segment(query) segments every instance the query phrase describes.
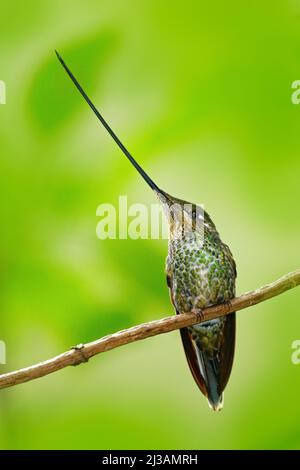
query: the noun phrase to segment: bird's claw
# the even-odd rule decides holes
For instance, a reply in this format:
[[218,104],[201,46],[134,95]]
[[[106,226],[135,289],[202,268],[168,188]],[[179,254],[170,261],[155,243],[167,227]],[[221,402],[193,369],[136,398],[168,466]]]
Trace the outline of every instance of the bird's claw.
[[225,304],[228,308],[230,311],[232,309],[232,305],[231,300],[227,300],[225,303]]
[[197,308],[193,308],[191,311],[191,313],[196,315],[200,323],[201,322],[203,321],[205,317],[203,311],[201,309]]

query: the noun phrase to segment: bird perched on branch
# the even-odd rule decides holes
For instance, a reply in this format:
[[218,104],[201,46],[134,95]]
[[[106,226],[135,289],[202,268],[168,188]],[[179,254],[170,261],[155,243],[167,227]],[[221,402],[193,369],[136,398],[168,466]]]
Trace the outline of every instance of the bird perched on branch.
[[[235,295],[236,266],[229,247],[223,243],[215,226],[208,214],[198,205],[173,197],[161,189],[157,185],[141,167],[122,143],[89,98],[60,55],[56,52],[58,59],[73,82],[85,100],[114,140],[132,164],[150,187],[156,194],[164,209],[169,224],[169,237],[168,254],[166,264],[167,283],[170,291],[171,300],[177,314],[192,312],[198,313],[201,319],[201,310],[206,307],[230,301]],[[180,330],[183,345],[189,366],[193,376],[202,393],[207,397],[209,404],[213,410],[220,410],[223,405],[223,392],[230,376],[233,361],[235,344],[235,313],[213,320],[204,322]]]

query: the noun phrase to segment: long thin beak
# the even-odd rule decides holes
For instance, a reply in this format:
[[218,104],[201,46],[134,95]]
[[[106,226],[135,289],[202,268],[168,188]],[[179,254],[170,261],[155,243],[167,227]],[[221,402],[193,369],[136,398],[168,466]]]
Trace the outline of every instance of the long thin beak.
[[149,186],[155,191],[160,194],[165,194],[154,182],[148,175],[141,167],[126,148],[111,128],[87,95],[75,77],[57,51],[55,51],[58,58],[61,64],[85,100],[108,132],[125,155],[140,174]]

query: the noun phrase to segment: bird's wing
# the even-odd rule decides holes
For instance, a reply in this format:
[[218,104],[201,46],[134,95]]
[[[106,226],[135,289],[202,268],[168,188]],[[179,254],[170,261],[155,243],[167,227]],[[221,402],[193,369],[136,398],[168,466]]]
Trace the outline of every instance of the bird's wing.
[[187,328],[180,329],[180,332],[182,341],[187,361],[194,379],[201,391],[205,396],[208,396],[208,391],[206,382],[202,374],[199,366],[199,362],[197,356],[196,347],[195,343],[192,339],[191,334]]
[[[221,319],[223,322],[218,335],[218,347],[213,353],[207,354],[200,340],[195,339],[194,328],[186,328],[180,329],[180,332],[185,353],[190,369],[196,383],[201,391],[209,400],[212,403],[222,399],[222,393],[226,386],[231,372],[233,361],[235,346],[235,323],[236,325],[235,312]],[[177,314],[181,314],[177,310],[174,301],[172,290],[172,273],[167,271],[167,283],[169,288],[171,301],[175,309]]]
[[[195,344],[187,327],[182,329],[180,329],[180,332],[185,353],[191,372],[198,386],[204,395],[207,396],[208,394],[206,384],[203,376],[200,371]],[[176,308],[173,295],[172,288],[172,273],[169,269],[167,264],[167,277],[166,275],[167,284],[169,288],[170,298],[177,315],[179,313]]]

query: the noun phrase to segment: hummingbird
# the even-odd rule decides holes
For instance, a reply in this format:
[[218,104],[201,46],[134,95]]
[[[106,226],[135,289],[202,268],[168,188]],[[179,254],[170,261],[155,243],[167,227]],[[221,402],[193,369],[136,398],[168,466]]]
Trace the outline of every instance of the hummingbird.
[[[172,303],[177,314],[193,312],[199,314],[199,319],[204,308],[222,303],[229,303],[231,299],[235,297],[235,282],[237,274],[235,261],[229,248],[221,239],[215,225],[206,211],[198,205],[172,196],[160,188],[150,177],[138,163],[117,136],[83,89],[60,55],[55,51],[60,62],[66,72],[91,109],[119,147],[144,180],[157,196],[167,216],[169,228],[168,253],[166,261],[166,277]],[[213,320],[201,322],[192,326],[180,330],[184,350],[191,373],[201,392],[207,397],[209,405],[214,411],[222,410],[224,390],[228,382],[232,367],[234,354],[236,322],[235,312]]]

